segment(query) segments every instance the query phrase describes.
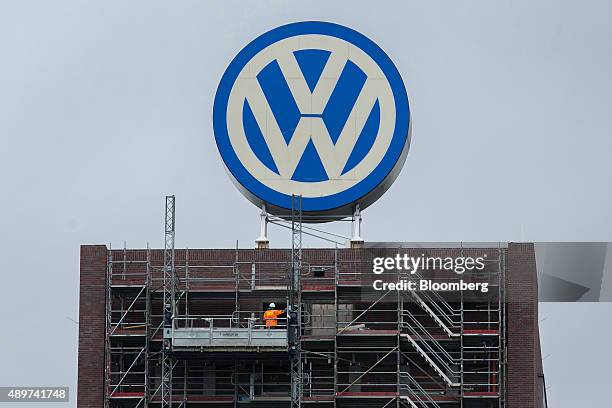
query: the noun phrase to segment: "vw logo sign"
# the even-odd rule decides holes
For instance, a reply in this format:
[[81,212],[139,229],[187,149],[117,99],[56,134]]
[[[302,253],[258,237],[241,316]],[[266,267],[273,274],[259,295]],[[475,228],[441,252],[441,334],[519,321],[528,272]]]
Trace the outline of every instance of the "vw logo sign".
[[299,22],[278,27],[260,36],[243,48],[228,66],[219,84],[214,103],[213,119],[216,142],[227,170],[236,185],[256,205],[266,204],[269,212],[284,215],[291,209],[292,195],[302,195],[302,210],[307,214],[348,215],[358,204],[362,210],[382,195],[394,180],[402,167],[409,147],[411,123],[407,93],[399,72],[385,52],[367,37],[347,27],[327,22]]

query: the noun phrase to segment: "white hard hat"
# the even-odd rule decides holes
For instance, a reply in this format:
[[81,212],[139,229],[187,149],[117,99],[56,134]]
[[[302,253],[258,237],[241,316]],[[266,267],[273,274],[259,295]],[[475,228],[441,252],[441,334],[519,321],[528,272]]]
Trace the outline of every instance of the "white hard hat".
[[274,304],[273,302],[269,304],[270,309],[271,308],[275,308],[276,307],[275,302]]

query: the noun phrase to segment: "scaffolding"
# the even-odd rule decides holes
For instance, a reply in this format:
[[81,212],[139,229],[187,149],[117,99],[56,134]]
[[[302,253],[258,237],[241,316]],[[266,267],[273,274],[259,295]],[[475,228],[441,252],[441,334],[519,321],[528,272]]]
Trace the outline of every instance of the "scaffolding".
[[[384,277],[391,282],[432,278],[446,281],[471,279],[490,284],[487,293],[387,290],[374,292],[371,258],[377,250],[361,249],[301,249],[300,198],[294,198],[293,249],[174,250],[174,198],[167,200],[165,249],[112,249],[108,251],[105,353],[105,407],[185,407],[189,406],[226,407],[248,404],[263,407],[296,407],[315,404],[324,407],[505,408],[506,342],[505,285],[506,247],[399,248],[396,252],[420,256],[485,256],[484,270],[448,275],[444,270],[426,274],[395,270]],[[288,311],[273,329],[266,326],[262,317],[266,305],[273,301]]]
[[[166,268],[163,250],[109,250],[108,261],[106,317],[106,407],[190,406],[199,402],[226,407],[248,402],[272,406],[291,406],[297,393],[297,404],[319,403],[329,406],[424,407],[503,407],[505,398],[505,321],[504,290],[505,248],[469,249],[473,253],[487,252],[487,267],[478,278],[489,282],[489,293],[469,297],[459,293],[395,291],[369,292],[373,276],[359,249],[303,250],[299,292],[299,317],[296,336],[291,340],[292,313],[280,318],[276,329],[265,328],[262,316],[266,302],[285,300],[291,305],[289,293],[292,286],[286,277],[293,254],[285,250],[176,250],[175,265],[177,299],[170,340],[165,333],[167,324],[163,281]],[[170,373],[164,372],[163,365],[169,339],[172,343]],[[299,381],[295,389],[294,370],[299,368]],[[166,401],[162,392],[165,383],[168,392]],[[409,278],[398,273],[397,280]],[[297,340],[299,353],[292,346]]]

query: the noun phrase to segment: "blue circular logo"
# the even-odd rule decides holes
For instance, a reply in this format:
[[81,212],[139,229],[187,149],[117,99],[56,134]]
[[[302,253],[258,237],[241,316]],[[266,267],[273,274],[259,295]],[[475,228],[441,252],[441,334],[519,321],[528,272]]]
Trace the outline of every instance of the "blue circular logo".
[[405,160],[410,140],[411,120],[407,94],[398,70],[383,50],[367,37],[347,27],[327,22],[298,22],[276,28],[258,37],[241,50],[228,66],[219,84],[215,98],[213,112],[214,131],[217,145],[229,174],[244,195],[257,205],[266,204],[270,212],[286,213],[291,207],[292,195],[301,195],[303,212],[321,214],[348,214],[358,204],[362,210],[382,195],[398,175]]

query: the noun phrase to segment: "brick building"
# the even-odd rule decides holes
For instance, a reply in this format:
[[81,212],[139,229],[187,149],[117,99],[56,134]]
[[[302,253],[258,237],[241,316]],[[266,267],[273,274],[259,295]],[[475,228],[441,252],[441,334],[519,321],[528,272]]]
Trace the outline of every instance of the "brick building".
[[[385,252],[380,249],[304,249],[300,293],[303,306],[299,333],[301,378],[299,392],[302,406],[333,407],[485,407],[538,408],[543,406],[542,370],[538,332],[536,263],[533,244],[511,243],[506,245],[411,248],[402,250],[413,256],[483,256],[487,259],[484,271],[463,274],[462,278],[488,282],[488,293],[372,291],[372,258]],[[155,407],[161,405],[161,355],[167,341],[171,342],[173,363],[170,398],[173,406],[229,407],[247,404],[254,407],[288,407],[291,384],[287,321],[282,315],[275,329],[266,328],[261,315],[271,301],[280,309],[287,305],[289,249],[213,249],[175,250],[177,304],[170,339],[164,335],[163,297],[164,250],[139,249],[109,250],[106,246],[86,245],[81,247],[78,383],[78,407]],[[438,279],[459,279],[438,272]]]

